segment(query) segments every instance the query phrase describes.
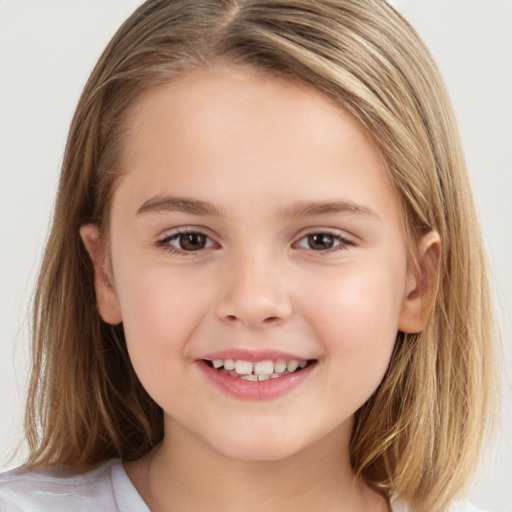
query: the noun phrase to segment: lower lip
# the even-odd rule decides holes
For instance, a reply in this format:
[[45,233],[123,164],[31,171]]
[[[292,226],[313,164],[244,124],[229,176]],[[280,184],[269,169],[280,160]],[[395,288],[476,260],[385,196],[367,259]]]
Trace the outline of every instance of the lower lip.
[[261,401],[269,400],[278,398],[302,383],[311,373],[316,366],[316,362],[310,364],[303,369],[299,371],[280,377],[263,381],[251,381],[240,378],[234,377],[222,371],[217,370],[211,367],[205,361],[198,361],[199,366],[211,383],[212,383],[224,392],[239,399]]

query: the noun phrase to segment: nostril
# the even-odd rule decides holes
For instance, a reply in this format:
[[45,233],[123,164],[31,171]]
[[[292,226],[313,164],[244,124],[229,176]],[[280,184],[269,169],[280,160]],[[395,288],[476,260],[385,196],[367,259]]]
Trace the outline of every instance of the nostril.
[[226,318],[227,320],[232,322],[237,320],[237,317],[234,315],[227,315]]
[[265,318],[263,322],[268,324],[269,323],[273,323],[279,320],[279,317],[273,316],[271,317],[269,317]]

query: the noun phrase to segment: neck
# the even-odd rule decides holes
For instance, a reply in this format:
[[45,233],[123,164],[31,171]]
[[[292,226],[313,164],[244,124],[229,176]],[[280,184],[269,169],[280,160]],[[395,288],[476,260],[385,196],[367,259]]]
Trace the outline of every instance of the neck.
[[205,510],[229,512],[243,510],[247,512],[266,510],[297,511],[319,511],[354,512],[363,510],[389,511],[387,500],[378,494],[354,476],[349,462],[347,433],[335,431],[317,443],[283,460],[267,461],[251,461],[234,459],[216,451],[172,420],[166,426],[164,441],[145,457],[134,463],[125,465],[128,474],[152,512],[167,512],[173,510],[201,511]]

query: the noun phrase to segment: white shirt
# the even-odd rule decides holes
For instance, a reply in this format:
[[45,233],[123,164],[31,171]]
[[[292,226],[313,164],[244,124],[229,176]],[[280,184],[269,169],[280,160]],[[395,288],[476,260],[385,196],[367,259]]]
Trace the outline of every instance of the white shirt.
[[[0,512],[151,512],[129,479],[120,460],[116,459],[102,464],[83,474],[73,474],[67,469],[55,467],[26,471],[16,469],[0,475]],[[448,512],[484,512],[468,504],[459,503],[453,505]],[[407,512],[407,507],[398,500],[392,502],[392,512]]]

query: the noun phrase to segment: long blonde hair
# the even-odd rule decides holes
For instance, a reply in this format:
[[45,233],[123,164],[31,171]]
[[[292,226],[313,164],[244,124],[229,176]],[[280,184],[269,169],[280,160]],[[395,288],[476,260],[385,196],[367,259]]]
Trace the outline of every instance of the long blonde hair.
[[404,227],[412,259],[417,239],[426,232],[436,229],[442,242],[431,317],[424,332],[412,335],[399,333],[388,372],[371,399],[357,412],[351,444],[353,470],[372,484],[407,501],[413,511],[438,510],[450,502],[463,487],[474,470],[487,421],[492,412],[495,388],[494,329],[482,242],[455,120],[440,75],[428,52],[411,26],[383,0],[150,0],[137,9],[114,36],[93,71],[77,106],[65,153],[53,222],[35,295],[33,329],[33,367],[25,423],[30,452],[27,466],[65,464],[83,469],[108,458],[136,459],[150,450],[163,436],[162,412],[138,382],[127,355],[122,326],[105,325],[97,312],[91,263],[79,237],[80,226],[96,222],[108,234],[110,204],[128,108],[142,91],[194,69],[220,61],[253,66],[311,87],[354,114],[382,151],[403,215]]

